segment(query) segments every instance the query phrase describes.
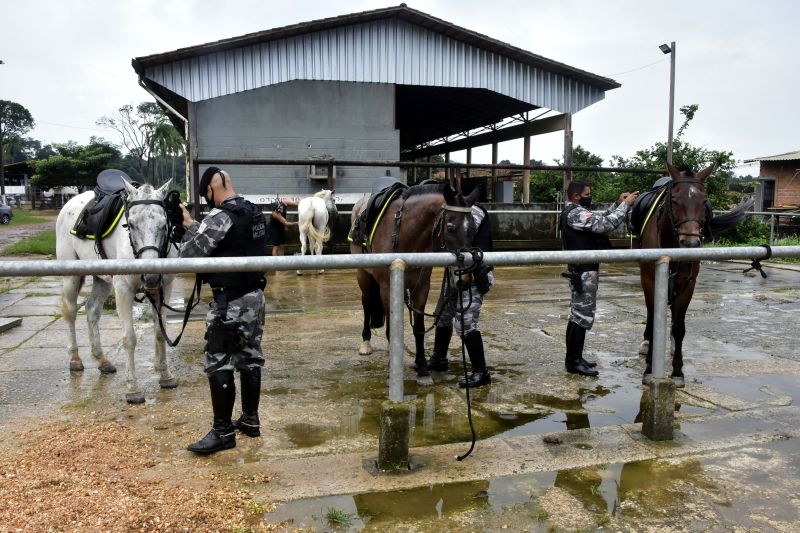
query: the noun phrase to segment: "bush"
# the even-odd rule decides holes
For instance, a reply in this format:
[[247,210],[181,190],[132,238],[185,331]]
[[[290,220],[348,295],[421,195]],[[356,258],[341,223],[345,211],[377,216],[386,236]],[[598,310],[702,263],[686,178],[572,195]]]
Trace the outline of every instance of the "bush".
[[769,225],[765,223],[760,216],[747,216],[745,220],[730,230],[721,235],[715,242],[721,246],[756,245],[767,243],[769,239]]

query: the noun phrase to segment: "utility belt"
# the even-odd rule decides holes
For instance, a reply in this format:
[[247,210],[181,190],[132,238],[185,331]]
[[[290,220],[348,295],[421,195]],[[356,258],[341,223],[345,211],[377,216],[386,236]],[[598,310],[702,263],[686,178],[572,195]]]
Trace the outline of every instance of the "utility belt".
[[596,264],[569,264],[567,271],[561,273],[561,276],[569,280],[574,290],[579,294],[582,292],[582,274],[586,272],[595,271],[599,271],[599,264],[595,263]]
[[266,285],[266,280],[262,278],[261,283],[252,286],[232,287],[211,287],[214,300],[217,304],[219,308],[227,307],[227,303],[231,301],[239,298],[251,292],[264,289]]

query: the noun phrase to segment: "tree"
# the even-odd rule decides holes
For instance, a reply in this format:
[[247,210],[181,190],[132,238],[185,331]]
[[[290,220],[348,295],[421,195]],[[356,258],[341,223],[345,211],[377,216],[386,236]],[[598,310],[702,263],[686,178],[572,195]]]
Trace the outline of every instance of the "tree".
[[165,119],[163,110],[155,102],[142,102],[135,107],[131,105],[122,105],[113,116],[104,116],[96,121],[97,125],[114,130],[121,136],[122,144],[128,151],[134,159],[139,175],[145,178],[151,177],[151,156],[153,148],[153,138],[155,129],[159,123]]
[[[179,180],[177,179],[176,172],[177,165],[176,160],[184,154],[185,145],[183,139],[177,129],[167,120],[164,114],[162,119],[153,129],[151,140],[150,152],[156,157],[156,164],[152,166],[155,172],[156,183],[161,183],[166,182],[167,178],[172,178],[177,186]],[[171,173],[167,173],[166,164],[167,159],[171,160]]]
[[[676,168],[685,166],[697,171],[715,162],[717,166],[714,172],[705,182],[707,192],[712,205],[722,209],[727,208],[731,202],[735,203],[736,198],[729,193],[728,184],[733,178],[735,162],[732,152],[707,149],[703,147],[696,147],[683,140],[683,135],[699,108],[696,104],[680,107],[680,113],[685,117],[673,142],[673,163]],[[638,190],[643,192],[650,189],[657,176],[645,174],[620,173],[614,175],[597,188],[593,187],[593,195],[601,201],[614,201],[620,192]],[[633,157],[627,158],[616,155],[612,157],[612,166],[635,168],[666,168],[667,144],[659,142],[649,148],[637,151]]]
[[[556,202],[563,187],[563,171],[535,171],[530,174],[530,199],[540,202]],[[572,158],[572,165],[584,167],[602,166],[603,158],[578,145],[573,149]],[[586,181],[591,184],[602,180],[600,172],[573,172],[573,180]],[[521,197],[521,191],[515,191],[515,199],[519,201]],[[557,166],[563,163],[557,159],[553,161]],[[542,164],[541,161],[532,161],[534,165]]]
[[23,106],[15,102],[4,100],[0,100],[0,197],[5,198],[4,143],[9,139],[13,137],[20,137],[32,129],[35,124],[31,113]]
[[96,182],[96,177],[102,170],[118,167],[122,156],[120,152],[112,143],[100,138],[92,137],[88,145],[82,146],[74,142],[69,142],[65,144],[55,145],[56,155],[32,163],[35,172],[31,179],[32,184],[41,189],[45,189],[68,186],[86,186],[93,187]]

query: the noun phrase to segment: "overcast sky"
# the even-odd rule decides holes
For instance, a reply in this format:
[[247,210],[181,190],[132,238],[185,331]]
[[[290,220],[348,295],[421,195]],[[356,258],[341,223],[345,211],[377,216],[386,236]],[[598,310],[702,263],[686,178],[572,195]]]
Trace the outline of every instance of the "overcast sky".
[[[800,2],[792,0],[731,1],[674,0],[670,2],[547,0],[419,0],[406,2],[412,8],[548,58],[618,81],[623,87],[606,93],[606,99],[578,112],[573,119],[574,142],[609,161],[612,155],[632,156],[636,150],[667,139],[669,58],[658,49],[659,44],[676,41],[676,131],[680,121],[678,107],[695,103],[701,107],[686,136],[691,143],[713,149],[732,151],[737,160],[800,150],[800,47],[797,30],[800,19]],[[37,126],[29,135],[46,143],[74,140],[84,144],[94,134],[119,143],[113,132],[98,129],[94,121],[125,104],[150,99],[139,86],[130,59],[300,22],[396,5],[387,2],[345,0],[341,2],[228,0],[224,2],[193,0],[28,0],[3,3],[0,51],[0,99],[15,101],[30,109]],[[560,133],[532,138],[532,157],[550,163],[562,155],[564,141]],[[500,144],[500,159],[522,162],[522,141]],[[474,162],[490,162],[490,149],[474,150]],[[757,166],[739,166],[738,173],[758,175]]]

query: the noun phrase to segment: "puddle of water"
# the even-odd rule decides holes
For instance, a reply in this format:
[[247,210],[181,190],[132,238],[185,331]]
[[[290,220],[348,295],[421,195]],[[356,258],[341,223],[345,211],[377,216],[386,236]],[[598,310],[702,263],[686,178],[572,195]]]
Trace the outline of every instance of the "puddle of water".
[[[403,490],[353,495],[316,498],[286,503],[278,506],[277,511],[264,516],[269,523],[285,523],[294,527],[311,527],[320,530],[333,525],[324,517],[329,509],[336,509],[350,516],[350,531],[359,531],[365,527],[381,529],[381,525],[404,523],[416,531],[439,531],[443,524],[442,519],[454,514],[473,513],[487,524],[497,524],[498,516],[503,515],[503,521],[514,524],[513,515],[521,516],[524,524],[534,530],[546,531],[551,527],[547,522],[548,513],[543,513],[541,498],[552,488],[563,490],[573,497],[600,523],[606,516],[645,518],[655,509],[663,510],[677,508],[696,497],[685,489],[687,485],[713,493],[720,490],[706,475],[701,461],[690,459],[682,462],[645,461],[517,476],[507,476],[485,481],[465,482]],[[538,515],[540,524],[532,523]],[[564,514],[575,509],[563,509]]]
[[786,398],[791,398],[791,404],[797,404],[800,400],[800,382],[793,376],[777,374],[760,374],[744,378],[709,377],[704,380],[705,384],[723,393],[761,404],[767,403],[778,402],[783,405]]

